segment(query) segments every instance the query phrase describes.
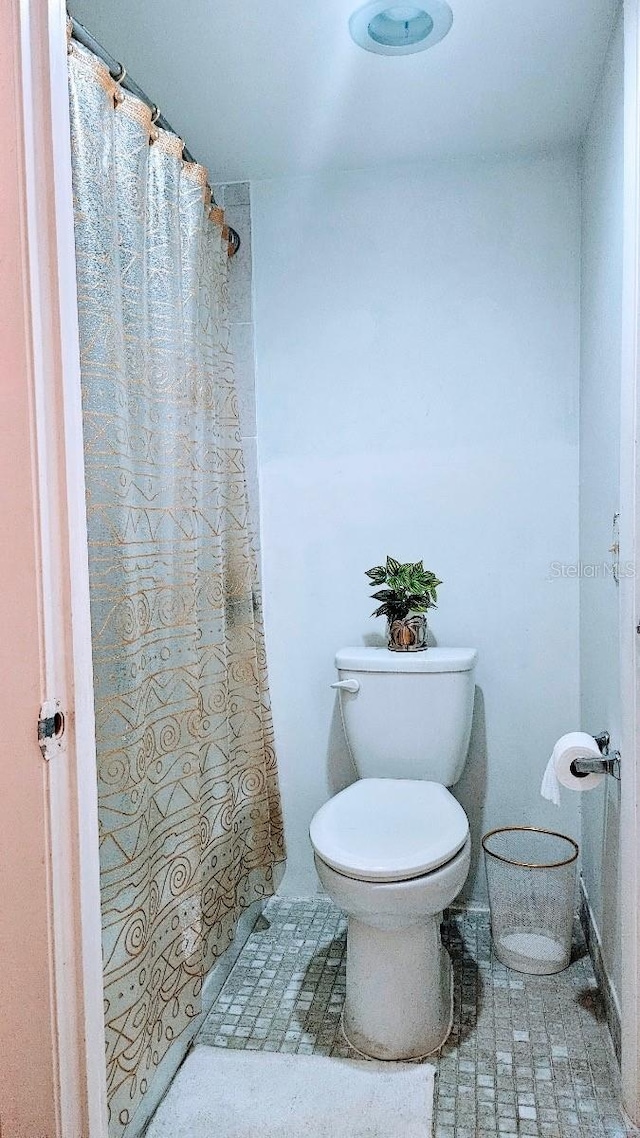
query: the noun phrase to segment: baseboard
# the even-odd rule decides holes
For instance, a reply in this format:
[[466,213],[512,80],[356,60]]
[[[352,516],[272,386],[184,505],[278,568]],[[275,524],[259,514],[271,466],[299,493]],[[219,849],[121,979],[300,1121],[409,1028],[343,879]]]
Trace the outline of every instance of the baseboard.
[[247,908],[238,919],[234,940],[205,977],[202,990],[202,1011],[192,1022],[187,1030],[173,1044],[156,1069],[152,1082],[142,1102],[125,1130],[125,1138],[141,1138],[176,1074],[245,944],[262,912],[264,901],[260,899]]
[[606,1018],[618,1064],[621,1059],[621,1016],[618,998],[605,965],[600,935],[590,904],[583,878],[580,878],[579,916],[593,968],[603,1001]]

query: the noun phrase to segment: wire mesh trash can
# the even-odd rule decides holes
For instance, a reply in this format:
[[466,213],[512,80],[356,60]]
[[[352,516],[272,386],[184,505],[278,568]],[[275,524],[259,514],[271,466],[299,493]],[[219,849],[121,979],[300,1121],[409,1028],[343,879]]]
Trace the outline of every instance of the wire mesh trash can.
[[483,837],[491,919],[491,930],[495,954],[503,964],[520,972],[541,975],[556,973],[569,966],[576,883],[576,866],[579,848],[574,840],[562,834],[534,827],[504,827],[490,831]]

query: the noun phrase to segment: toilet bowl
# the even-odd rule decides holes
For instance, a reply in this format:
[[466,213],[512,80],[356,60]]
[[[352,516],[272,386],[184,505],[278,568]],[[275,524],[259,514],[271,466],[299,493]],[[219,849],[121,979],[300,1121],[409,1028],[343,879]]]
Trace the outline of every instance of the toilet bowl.
[[459,892],[467,876],[470,859],[470,842],[466,815],[450,793],[440,784],[410,780],[362,779],[329,801],[315,816],[310,831],[318,874],[324,889],[348,917],[347,956],[347,987],[343,1021],[344,1036],[361,1053],[380,1059],[407,1059],[424,1057],[440,1047],[450,1032],[452,1011],[451,966],[439,932],[442,913]]
[[443,911],[462,890],[470,865],[469,827],[465,812],[447,788],[459,779],[467,755],[473,708],[475,649],[437,649],[407,655],[380,648],[341,649],[336,658],[343,725],[359,779],[323,805],[313,817],[309,832],[321,885],[347,916],[347,977],[343,1029],[349,1043],[364,1055],[389,1060],[421,1058],[439,1049],[450,1032],[453,1008],[451,963],[439,935]]

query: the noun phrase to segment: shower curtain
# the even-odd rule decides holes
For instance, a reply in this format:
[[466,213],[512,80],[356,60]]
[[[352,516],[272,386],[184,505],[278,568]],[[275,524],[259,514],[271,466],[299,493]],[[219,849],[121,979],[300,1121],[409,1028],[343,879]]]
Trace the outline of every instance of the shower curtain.
[[200,1012],[203,977],[233,938],[238,912],[273,891],[273,867],[284,858],[282,823],[272,732],[254,541],[248,530],[246,491],[227,315],[227,244],[221,211],[211,205],[204,167],[182,161],[182,141],[152,124],[149,108],[119,88],[97,57],[69,40],[70,96],[98,772],[102,918],[110,1135],[124,1134],[171,1043],[187,1032]]

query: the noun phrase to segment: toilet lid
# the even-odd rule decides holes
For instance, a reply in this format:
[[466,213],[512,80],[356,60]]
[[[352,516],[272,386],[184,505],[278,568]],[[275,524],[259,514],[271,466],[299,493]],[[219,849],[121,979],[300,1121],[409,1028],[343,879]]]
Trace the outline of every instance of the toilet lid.
[[342,791],[322,806],[315,815],[310,825],[310,838],[315,851],[324,862],[339,872],[357,879],[382,882],[406,880],[434,870],[448,861],[464,846],[469,830],[466,813],[445,786],[429,781],[385,779],[362,779]]

